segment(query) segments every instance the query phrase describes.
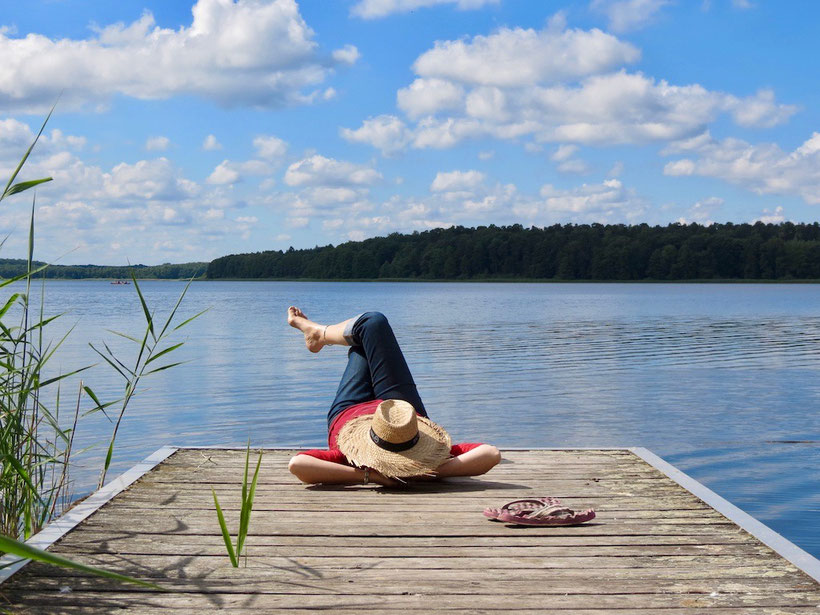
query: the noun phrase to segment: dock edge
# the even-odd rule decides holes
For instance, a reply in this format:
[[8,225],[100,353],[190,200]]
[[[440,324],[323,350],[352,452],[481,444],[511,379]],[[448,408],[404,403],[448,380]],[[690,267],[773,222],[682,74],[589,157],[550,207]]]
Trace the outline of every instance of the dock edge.
[[642,447],[631,447],[626,449],[633,453],[727,518],[772,549],[778,554],[818,582],[820,582],[820,561],[787,539],[691,477],[647,449]]
[[[169,446],[164,446],[89,496],[83,501],[55,520],[46,525],[42,530],[27,540],[25,544],[36,548],[45,550],[141,477],[177,451],[181,447]],[[31,560],[11,554],[5,554],[0,560],[0,585]]]

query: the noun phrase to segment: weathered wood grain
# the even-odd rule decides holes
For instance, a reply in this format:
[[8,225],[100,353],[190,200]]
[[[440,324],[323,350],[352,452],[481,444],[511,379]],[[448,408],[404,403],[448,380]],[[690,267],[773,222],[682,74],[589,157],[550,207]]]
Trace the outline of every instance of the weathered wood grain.
[[[216,519],[211,489],[215,488],[231,529],[236,530],[245,451],[179,450],[62,539],[50,549],[87,563],[158,582],[168,591],[159,593],[40,564],[30,564],[0,587],[0,612],[60,614],[108,613],[125,609],[130,613],[204,613],[225,610],[235,614],[327,611],[392,615],[401,611],[538,615],[551,611],[588,615],[647,615],[658,612],[679,615],[708,612],[720,615],[773,615],[820,613],[820,585],[744,531],[628,451],[517,451],[505,453],[505,461],[485,477],[408,485],[398,490],[369,486],[306,488],[287,473],[287,461],[296,451],[265,451],[243,568],[230,567]],[[594,507],[599,514],[594,523],[577,527],[523,528],[487,521],[481,511],[513,499],[543,495],[559,496],[572,508]]]

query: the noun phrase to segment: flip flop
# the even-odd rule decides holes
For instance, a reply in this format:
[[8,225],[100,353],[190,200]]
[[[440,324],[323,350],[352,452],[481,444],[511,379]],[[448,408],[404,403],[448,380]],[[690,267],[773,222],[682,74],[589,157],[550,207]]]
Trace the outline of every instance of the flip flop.
[[485,508],[483,512],[484,516],[491,520],[498,521],[501,515],[509,511],[520,513],[531,511],[547,506],[557,506],[562,504],[559,499],[551,497],[540,497],[538,498],[530,498],[515,500],[507,503],[500,508]]
[[558,503],[556,504],[548,504],[533,510],[502,511],[497,520],[517,525],[540,526],[559,526],[578,525],[594,519],[596,515],[592,508],[582,512],[576,512]]

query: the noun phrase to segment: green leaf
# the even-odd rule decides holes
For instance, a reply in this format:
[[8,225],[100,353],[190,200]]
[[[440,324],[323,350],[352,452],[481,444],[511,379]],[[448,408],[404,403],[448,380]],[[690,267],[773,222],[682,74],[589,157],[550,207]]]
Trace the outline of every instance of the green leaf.
[[145,373],[146,376],[151,374],[165,370],[189,362],[187,361],[181,361],[179,362],[171,363],[152,370]]
[[181,342],[177,344],[163,350],[147,359],[145,363],[146,366],[157,359],[166,354],[167,354],[180,347],[185,343]]
[[3,280],[0,283],[0,288],[11,284],[18,281],[34,275],[48,268],[49,264],[45,264],[32,271],[21,274],[14,277]]
[[22,558],[40,561],[48,564],[70,568],[115,580],[139,585],[160,591],[165,591],[160,586],[124,575],[85,565],[53,553],[48,552],[0,534],[0,550]]
[[189,280],[179,297],[174,307],[171,311],[160,333],[159,338],[161,339],[166,331],[170,325],[176,312],[184,298],[193,280],[193,279]]
[[134,283],[141,304],[143,309],[144,313],[148,326],[150,332],[155,342],[157,338],[154,333],[153,319],[142,293],[134,273],[135,272],[131,271],[131,277]]
[[106,329],[108,332],[113,334],[124,338],[127,339],[136,343],[140,343],[140,340],[126,334],[109,329]]
[[40,496],[29,475],[19,461],[12,455],[7,453],[1,456],[6,461],[7,461],[24,482],[31,492],[39,501],[45,507],[45,503]]
[[93,345],[94,344],[89,343],[89,346],[118,372],[126,381],[130,381],[129,376],[124,373],[119,367],[104,354]]
[[90,387],[86,385],[83,385],[83,389],[88,396],[92,399],[96,405],[96,407],[90,411],[86,412],[83,416],[90,414],[97,411],[102,411],[105,417],[112,423],[112,420],[105,411],[105,408],[110,406],[116,403],[115,401],[110,402],[107,404],[102,404],[96,395]]
[[209,311],[212,308],[207,308],[202,311],[187,319],[173,329],[175,331],[183,327],[202,315]]
[[2,309],[0,309],[0,318],[2,318],[11,307],[20,295],[18,293],[14,293],[9,299]]
[[113,453],[114,445],[114,438],[112,438],[109,445],[104,465],[103,475],[105,475],[109,469]]
[[233,567],[238,567],[238,561],[231,542],[230,536],[224,517],[223,513],[218,501],[215,491],[212,486],[212,491],[219,523],[224,541]]
[[237,538],[237,552],[238,556],[241,556],[242,544],[244,542],[242,534],[245,527],[246,509],[246,505],[248,486],[249,458],[250,450],[250,439],[249,437],[246,452],[246,456],[242,489],[240,513],[240,521],[239,530]]
[[14,185],[7,189],[5,196],[10,196],[24,191],[37,185],[51,181],[52,181],[53,177],[41,178],[43,179],[24,181],[26,182],[20,182]]
[[238,552],[242,553],[241,550],[244,545],[248,532],[249,525],[258,478],[263,453],[260,451],[251,486],[247,499],[243,500],[243,512],[246,511],[244,517],[244,525],[241,529]]
[[51,116],[57,103],[56,100],[44,121],[38,133],[12,174],[2,194],[0,194],[0,202],[6,196],[13,183],[43,132],[45,127]]
[[90,368],[90,366],[86,366],[70,372],[48,379],[44,381],[40,382],[38,388],[42,388],[47,386],[55,382],[62,380],[66,378],[77,374]]

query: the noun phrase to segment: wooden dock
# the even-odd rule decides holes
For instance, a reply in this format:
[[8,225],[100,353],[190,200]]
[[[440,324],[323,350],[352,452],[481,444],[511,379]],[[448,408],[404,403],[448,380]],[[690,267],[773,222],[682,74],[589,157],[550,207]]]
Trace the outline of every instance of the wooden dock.
[[[720,513],[631,450],[505,451],[503,462],[485,477],[410,485],[408,489],[304,487],[286,471],[291,450],[265,451],[248,540],[248,555],[238,570],[231,567],[220,534],[211,493],[214,486],[233,532],[237,526],[244,450],[179,449],[63,536],[50,550],[87,563],[156,582],[168,591],[162,593],[31,562],[0,584],[0,612],[23,613],[206,613],[226,610],[237,615],[322,611],[369,614],[432,613],[570,613],[583,615],[692,614],[820,614],[820,584],[814,579],[817,561],[781,538],[788,558],[809,563],[802,570]],[[514,527],[484,519],[482,510],[519,497],[554,495],[573,508],[595,507],[599,517],[588,525],[561,528]]]

